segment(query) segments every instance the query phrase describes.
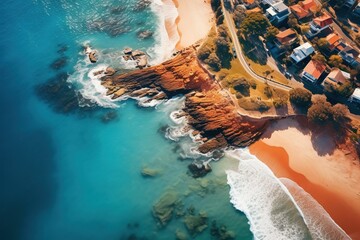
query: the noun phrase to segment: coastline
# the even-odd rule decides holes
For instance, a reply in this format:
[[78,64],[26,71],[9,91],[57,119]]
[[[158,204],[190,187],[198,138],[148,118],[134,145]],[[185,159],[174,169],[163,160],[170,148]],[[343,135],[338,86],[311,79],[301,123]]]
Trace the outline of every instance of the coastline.
[[[176,45],[176,50],[180,50],[189,46],[206,37],[211,28],[213,24],[213,13],[210,4],[210,0],[171,0],[177,9],[178,15],[175,21],[177,33],[179,37],[179,40]],[[167,27],[167,30],[170,37],[174,34],[173,32],[173,28]]]
[[[298,121],[291,119],[285,119],[278,122],[268,128],[261,139],[250,146],[249,151],[269,167],[278,178],[288,178],[295,182],[321,204],[337,224],[353,239],[360,239],[360,231],[359,224],[354,223],[360,223],[360,193],[359,189],[360,179],[360,167],[359,162],[353,159],[348,155],[335,147],[327,134],[315,134],[302,126]],[[319,152],[324,148],[328,152]],[[321,144],[326,144],[326,146],[317,146]],[[296,139],[296,142],[289,140],[290,139]]]

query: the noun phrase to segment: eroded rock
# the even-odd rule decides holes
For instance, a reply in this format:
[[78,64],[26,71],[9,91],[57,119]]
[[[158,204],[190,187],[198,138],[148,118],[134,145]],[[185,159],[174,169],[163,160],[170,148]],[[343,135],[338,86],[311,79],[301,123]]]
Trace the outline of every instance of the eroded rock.
[[184,222],[187,229],[192,236],[194,236],[202,232],[208,227],[207,222],[208,218],[206,213],[202,211],[197,215],[189,214],[184,217]]
[[172,218],[177,207],[179,206],[180,202],[179,195],[174,192],[166,192],[155,204],[153,207],[153,215],[158,222],[161,227],[165,226]]

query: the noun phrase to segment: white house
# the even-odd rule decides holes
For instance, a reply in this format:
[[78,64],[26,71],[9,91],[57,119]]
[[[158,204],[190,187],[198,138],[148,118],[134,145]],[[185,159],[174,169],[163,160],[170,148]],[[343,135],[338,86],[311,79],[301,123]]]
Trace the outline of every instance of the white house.
[[290,12],[289,7],[282,2],[277,2],[267,9],[266,10],[266,16],[269,18],[270,22],[276,23],[280,23],[285,20],[287,19],[290,14]]
[[352,95],[350,96],[349,100],[352,102],[360,104],[360,88],[356,88]]
[[292,60],[296,63],[298,63],[300,62],[311,55],[313,52],[314,54],[314,49],[310,43],[308,41],[300,46],[294,49],[292,54],[290,56]]

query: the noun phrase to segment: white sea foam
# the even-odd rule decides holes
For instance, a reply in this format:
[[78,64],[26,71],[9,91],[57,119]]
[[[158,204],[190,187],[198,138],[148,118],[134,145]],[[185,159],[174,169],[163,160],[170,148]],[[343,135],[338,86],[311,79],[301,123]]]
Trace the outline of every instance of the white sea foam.
[[338,240],[349,240],[351,239],[334,221],[322,206],[309,194],[301,188],[301,187],[291,180],[286,178],[281,178],[280,180],[287,188],[295,200],[297,204],[301,209],[303,213],[305,221],[311,233],[313,239],[321,240],[325,239]]
[[231,202],[235,208],[244,212],[249,220],[252,231],[256,239],[322,239],[350,239],[348,235],[335,223],[321,205],[300,187],[292,181],[288,179],[278,179],[265,164],[249,153],[248,149],[238,149],[226,152],[228,156],[238,159],[239,163],[238,171],[227,170],[228,183],[231,187],[230,192]]
[[239,167],[238,171],[227,170],[227,175],[228,183],[231,187],[230,192],[231,202],[235,208],[244,212],[249,220],[252,231],[256,239],[276,239],[280,240],[303,239],[311,239],[311,235],[304,220],[300,210],[287,190],[268,168],[254,156],[249,153],[247,149],[240,149],[226,154],[239,159]]
[[[155,36],[157,44],[153,48],[149,49],[149,54],[156,57],[151,58],[150,64],[155,65],[153,64],[158,64],[168,59],[175,50],[176,45],[180,39],[179,34],[177,30],[176,20],[178,16],[178,12],[176,7],[173,1],[153,0],[151,7],[152,11],[157,15],[158,19],[158,30]],[[168,24],[168,30],[166,27],[165,22],[169,23]]]

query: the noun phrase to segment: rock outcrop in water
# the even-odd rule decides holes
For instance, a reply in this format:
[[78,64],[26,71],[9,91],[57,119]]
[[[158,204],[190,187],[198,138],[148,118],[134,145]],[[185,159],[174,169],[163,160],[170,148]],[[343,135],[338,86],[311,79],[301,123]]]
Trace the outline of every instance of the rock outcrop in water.
[[269,123],[268,119],[257,120],[241,116],[237,113],[236,108],[231,100],[222,90],[208,71],[201,66],[196,57],[196,53],[194,47],[179,53],[173,58],[159,65],[139,70],[124,74],[105,77],[102,80],[102,85],[108,89],[107,94],[114,99],[118,98],[124,95],[132,97],[147,97],[149,101],[167,99],[180,94],[186,95],[185,106],[183,110],[188,119],[189,124],[202,136],[202,143],[199,148],[202,153],[206,153],[216,149],[230,146],[241,147],[247,146],[258,139]]

